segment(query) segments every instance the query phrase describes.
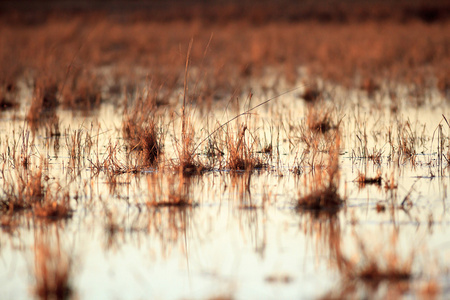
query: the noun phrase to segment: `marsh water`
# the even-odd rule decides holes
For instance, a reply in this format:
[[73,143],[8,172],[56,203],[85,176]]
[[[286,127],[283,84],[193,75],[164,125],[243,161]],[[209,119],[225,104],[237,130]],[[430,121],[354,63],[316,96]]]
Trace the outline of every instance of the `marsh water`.
[[[332,107],[332,124],[338,124],[340,133],[338,194],[346,201],[337,211],[302,210],[297,207],[298,199],[309,192],[316,174],[327,168],[325,163],[317,163],[317,157],[310,158],[300,129],[305,122],[310,105],[301,98],[301,88],[281,96],[230,123],[230,130],[235,130],[245,122],[250,129],[247,138],[257,142],[252,150],[265,162],[265,167],[247,171],[234,171],[217,166],[199,175],[185,176],[170,168],[150,167],[134,172],[121,172],[113,176],[95,167],[95,162],[107,159],[113,148],[118,162],[126,163],[129,158],[122,133],[123,107],[119,101],[106,101],[96,110],[85,112],[57,109],[60,134],[49,135],[47,125],[31,126],[25,119],[29,104],[25,99],[18,110],[1,112],[0,136],[3,159],[2,185],[17,180],[15,170],[20,168],[7,160],[13,149],[29,155],[29,172],[35,172],[43,164],[43,183],[48,189],[57,186],[69,194],[71,217],[61,219],[43,218],[27,210],[16,213],[10,223],[3,222],[0,237],[0,299],[27,299],[33,297],[40,276],[39,249],[43,247],[52,254],[46,263],[47,272],[66,268],[72,297],[82,299],[310,299],[324,297],[389,298],[448,297],[450,286],[448,267],[450,257],[448,185],[448,145],[449,129],[444,116],[450,117],[448,102],[437,93],[430,91],[427,105],[412,105],[406,100],[399,100],[394,110],[381,93],[371,98],[366,93],[332,86],[323,101],[323,107]],[[290,89],[282,86],[267,92],[253,87],[251,99],[247,94],[216,100],[209,111],[193,104],[189,106],[190,121],[194,128],[198,156],[206,159],[207,143],[198,144],[221,124],[254,106]],[[169,166],[177,157],[176,149],[179,142],[181,97],[175,97],[161,117],[161,127],[165,128],[163,158]],[[407,278],[384,275],[374,281],[356,273],[375,263],[380,270],[408,270]],[[188,198],[192,206],[155,206],[148,203],[177,196]],[[414,154],[407,155],[399,150],[405,138],[412,143]],[[363,183],[357,180],[360,173],[368,177],[382,176],[380,181]],[[318,157],[328,148],[326,140],[317,150]],[[263,154],[262,149],[270,143],[272,151]],[[73,156],[74,140],[80,141]]]

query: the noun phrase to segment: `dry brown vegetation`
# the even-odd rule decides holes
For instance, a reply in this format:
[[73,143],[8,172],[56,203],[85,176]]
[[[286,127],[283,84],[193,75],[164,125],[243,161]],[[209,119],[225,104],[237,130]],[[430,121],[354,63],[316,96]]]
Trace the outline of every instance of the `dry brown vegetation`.
[[[336,298],[356,295],[356,282],[377,290],[381,282],[409,284],[413,277],[412,267],[414,252],[404,260],[395,251],[381,254],[370,250],[358,240],[360,261],[347,258],[341,249],[340,210],[347,205],[347,194],[343,195],[340,160],[349,159],[352,169],[360,162],[367,165],[355,180],[361,190],[370,184],[378,186],[385,182],[384,199],[376,203],[377,212],[401,210],[407,215],[413,203],[410,198],[412,187],[399,206],[397,167],[427,165],[432,176],[447,176],[450,154],[449,124],[445,115],[429,139],[424,125],[405,120],[399,112],[403,105],[419,108],[429,101],[431,91],[436,88],[444,98],[449,98],[448,70],[450,66],[450,23],[446,17],[431,17],[442,22],[423,21],[428,17],[376,16],[385,13],[383,9],[365,13],[342,9],[341,19],[327,10],[314,12],[319,20],[311,20],[304,11],[287,12],[291,17],[275,17],[262,21],[269,9],[260,7],[244,18],[232,5],[221,20],[212,20],[213,11],[185,16],[183,12],[166,11],[167,20],[147,19],[145,13],[131,12],[122,18],[103,12],[74,13],[69,19],[52,13],[37,15],[34,21],[22,16],[0,18],[0,110],[14,121],[19,118],[24,127],[0,140],[1,183],[3,190],[0,196],[0,228],[11,234],[20,227],[19,211],[42,227],[63,224],[75,214],[73,202],[91,213],[99,197],[103,205],[108,248],[116,238],[135,232],[159,235],[162,244],[181,241],[191,222],[189,213],[202,204],[197,180],[208,178],[210,184],[231,199],[238,199],[238,214],[249,216],[248,228],[257,224],[258,210],[265,214],[270,204],[278,202],[271,190],[253,192],[254,174],[278,174],[281,184],[289,169],[295,172],[295,211],[304,218],[303,229],[328,246],[327,250],[345,282]],[[69,278],[71,263],[64,253],[42,242],[35,246],[36,295],[42,299],[68,298],[72,292]],[[60,115],[64,110],[81,111],[84,118],[112,103],[122,123],[95,133],[85,122],[75,130],[64,124]],[[288,93],[284,89],[304,82],[304,76],[310,80],[299,95],[290,97],[303,105],[272,105],[276,96]],[[109,207],[116,199],[125,200],[127,209],[138,212],[132,224],[125,224],[129,216],[116,216]],[[338,99],[328,86],[349,87],[357,99]],[[383,179],[380,171],[372,178],[367,171],[369,163],[379,170],[386,166],[394,168],[389,179]],[[390,107],[389,126],[367,124]],[[292,278],[287,276],[266,276],[267,282],[290,283]],[[252,88],[264,95],[259,104],[251,107]],[[90,191],[87,202],[79,201],[78,191],[85,189]],[[101,186],[105,182],[111,198],[103,202]],[[258,116],[263,104],[269,116],[268,120]],[[293,165],[283,160],[282,154],[295,156]],[[432,295],[437,288],[432,283],[424,291]],[[363,102],[368,102],[369,117],[364,116]],[[146,198],[129,199],[144,190]],[[147,189],[141,190],[140,179],[147,180]],[[60,140],[64,142],[65,149],[59,158]],[[257,250],[264,253],[265,236]],[[112,135],[99,142],[102,134],[110,131]],[[400,100],[397,86],[406,90]],[[230,117],[227,106],[237,106]],[[423,148],[432,152],[425,160]],[[52,159],[62,170],[49,164]],[[247,101],[241,98],[250,89]],[[410,287],[400,287],[400,295]],[[59,178],[49,174],[57,171]],[[274,156],[278,166],[272,166]]]
[[3,211],[10,211],[12,212],[30,208],[34,205],[42,201],[44,196],[44,192],[42,184],[42,170],[40,169],[32,173],[17,171],[15,175],[18,177],[7,178],[10,180],[3,180],[4,188],[3,187],[4,193],[0,206]]
[[[226,138],[228,138],[226,142],[228,155],[227,163],[228,169],[235,171],[239,171],[252,170],[256,168],[262,168],[264,164],[261,158],[257,156],[256,151],[256,142],[253,137],[253,141],[245,138],[247,127],[244,123],[239,129],[235,136],[229,133]],[[251,135],[250,133],[247,135]]]
[[27,172],[28,174],[15,173],[16,177],[9,178],[3,181],[4,185],[4,194],[0,202],[0,207],[3,212],[11,214],[11,213],[23,210],[32,210],[35,216],[49,220],[59,220],[71,217],[73,212],[70,206],[70,197],[68,193],[64,191],[61,187],[53,186],[43,180],[42,168],[34,172]]
[[324,169],[318,168],[312,170],[311,174],[304,174],[305,181],[309,179],[309,182],[305,182],[308,189],[304,195],[300,194],[297,204],[297,209],[322,210],[336,212],[341,208],[345,201],[339,194],[340,177],[339,172],[339,160],[340,138],[339,134],[336,134],[334,142],[334,146],[329,151],[328,162]]
[[176,170],[184,175],[189,176],[194,175],[198,175],[207,170],[209,168],[200,161],[196,148],[195,131],[192,123],[190,117],[186,116],[182,118],[183,127],[181,126],[181,139],[174,139],[175,151],[177,158],[172,164],[172,168]]
[[35,216],[51,220],[56,220],[68,218],[72,215],[72,211],[70,207],[70,197],[68,191],[63,189],[57,182],[53,183],[47,176],[48,166],[48,159],[38,155],[35,146],[35,139],[31,137],[30,133],[24,130],[17,136],[13,134],[12,140],[7,140],[5,144],[5,149],[2,155],[2,188],[3,192],[0,196],[0,209],[2,214],[6,214],[10,216],[15,212],[26,211],[31,211]]
[[124,114],[124,118],[122,126],[123,135],[128,144],[128,148],[130,152],[134,151],[138,152],[143,167],[154,166],[161,154],[162,154],[164,135],[158,124],[155,103],[148,96],[144,99],[139,98],[135,100],[132,108],[126,108]]
[[[87,110],[97,107],[108,93],[99,87],[110,86],[112,92],[114,85],[122,92],[123,87],[136,85],[135,80],[140,76],[133,71],[134,66],[150,70],[156,86],[164,85],[163,95],[173,95],[173,88],[181,85],[184,71],[185,52],[178,49],[178,45],[187,45],[192,36],[194,40],[189,58],[191,67],[199,68],[200,72],[190,76],[190,86],[196,88],[189,92],[194,101],[204,101],[240,88],[239,78],[260,77],[264,69],[271,66],[283,71],[285,77],[295,82],[298,76],[296,66],[307,66],[311,76],[319,76],[351,86],[360,87],[371,93],[384,81],[404,82],[420,88],[436,86],[446,95],[448,89],[443,79],[449,68],[449,50],[445,46],[450,39],[448,21],[430,24],[414,20],[404,23],[389,19],[382,22],[371,19],[354,23],[323,23],[310,21],[272,22],[256,24],[244,19],[223,24],[219,22],[205,25],[201,19],[187,21],[173,20],[162,23],[131,16],[122,23],[101,13],[86,13],[68,18],[50,14],[45,17],[35,26],[24,26],[11,18],[2,19],[1,33],[3,44],[0,54],[5,78],[1,79],[5,99],[14,97],[7,95],[18,89],[17,81],[24,78],[35,96],[32,106],[38,106],[33,111],[58,106]],[[98,68],[111,68],[111,79],[106,77]],[[318,93],[307,90],[304,96],[308,98]],[[332,30],[334,34],[322,34]],[[424,35],[428,39],[416,39]]]

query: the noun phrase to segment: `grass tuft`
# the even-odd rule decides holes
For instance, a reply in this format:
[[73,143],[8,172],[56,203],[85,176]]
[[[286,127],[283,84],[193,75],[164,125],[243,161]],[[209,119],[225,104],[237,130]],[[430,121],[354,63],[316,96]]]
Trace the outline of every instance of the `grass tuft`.
[[154,99],[150,97],[148,97],[141,99],[139,98],[135,100],[129,112],[126,108],[124,114],[124,119],[122,123],[122,130],[123,136],[128,144],[129,152],[138,151],[142,166],[146,167],[153,166],[157,163],[160,156],[162,154],[164,135],[157,124],[157,117],[154,107],[155,109]]
[[329,151],[328,165],[323,169],[318,169],[313,171],[311,179],[311,182],[306,182],[306,186],[309,186],[309,193],[300,197],[297,201],[297,209],[304,210],[314,210],[318,211],[322,210],[326,211],[335,212],[341,208],[345,201],[341,197],[338,192],[340,176],[339,173],[339,155],[340,137],[337,133],[333,148]]
[[228,149],[228,160],[227,164],[229,169],[233,171],[239,171],[252,170],[256,168],[261,168],[264,166],[263,162],[260,158],[255,155],[257,153],[253,149],[256,143],[256,142],[253,138],[253,142],[249,143],[245,137],[245,134],[247,130],[247,125],[242,125],[236,137],[231,136],[233,135],[228,135],[227,141]]

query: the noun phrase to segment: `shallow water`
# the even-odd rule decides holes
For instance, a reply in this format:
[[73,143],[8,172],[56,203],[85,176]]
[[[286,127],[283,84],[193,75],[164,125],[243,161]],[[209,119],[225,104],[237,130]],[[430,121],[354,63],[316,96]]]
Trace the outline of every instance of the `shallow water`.
[[[43,127],[37,130],[31,148],[31,170],[36,170],[42,157],[48,159],[46,185],[59,184],[70,193],[73,216],[68,220],[46,221],[26,211],[17,217],[18,225],[9,232],[5,226],[0,237],[0,299],[24,299],[32,297],[35,283],[35,258],[38,245],[45,244],[70,262],[70,281],[75,297],[82,299],[204,299],[227,296],[238,299],[309,299],[329,295],[338,295],[349,284],[337,262],[343,257],[364,267],[365,255],[383,265],[393,261],[402,264],[411,261],[412,278],[404,282],[406,288],[387,280],[374,288],[355,278],[353,283],[356,287],[353,296],[385,297],[391,293],[414,297],[421,294],[428,283],[437,281],[441,298],[449,297],[450,281],[447,267],[450,258],[448,186],[450,182],[446,162],[441,165],[437,155],[437,125],[443,124],[444,133],[448,140],[449,131],[442,119],[442,114],[450,116],[448,105],[442,100],[432,100],[439,104],[416,108],[403,101],[397,114],[384,107],[384,99],[367,100],[352,92],[343,95],[334,87],[333,94],[327,102],[335,108],[335,120],[341,120],[342,137],[339,160],[339,194],[347,200],[344,206],[336,215],[296,210],[296,200],[310,190],[311,176],[323,168],[304,164],[299,176],[292,172],[305,145],[297,139],[295,127],[305,121],[307,107],[295,92],[282,97],[229,125],[236,126],[246,121],[263,146],[269,140],[277,150],[271,159],[266,158],[270,168],[248,173],[214,169],[201,175],[185,179],[172,171],[149,169],[137,174],[128,173],[115,176],[115,184],[102,172],[97,176],[91,162],[106,157],[108,145],[117,145],[119,160],[126,156],[121,135],[122,111],[113,105],[103,104],[98,111],[87,115],[57,109],[62,137],[46,137]],[[214,128],[236,114],[272,96],[255,91],[251,103],[242,98],[239,112],[229,103],[217,103],[211,113],[204,113],[199,107],[191,110],[197,141],[201,141]],[[19,134],[32,136],[31,129],[23,119],[26,107],[16,112],[3,112],[0,129],[2,153],[7,154],[11,140],[23,141]],[[397,140],[398,126],[408,119],[410,132],[417,135],[415,160],[396,155],[386,141],[388,130]],[[179,119],[172,120],[168,111],[163,122],[169,128],[164,149],[164,160],[176,159],[176,136],[179,131]],[[69,153],[71,138],[76,130],[95,138],[90,152],[84,146],[79,160],[71,158]],[[169,197],[171,193],[186,195],[195,205],[191,207],[154,207],[146,205],[153,199]],[[371,176],[382,174],[383,184],[360,187],[355,181],[359,171]],[[377,149],[382,151],[380,164],[358,156],[364,147],[370,152]],[[14,167],[5,162],[2,184],[14,176]],[[384,189],[384,182],[392,176],[398,189]],[[367,132],[367,144],[362,144],[362,132]],[[377,212],[377,203],[385,209]]]

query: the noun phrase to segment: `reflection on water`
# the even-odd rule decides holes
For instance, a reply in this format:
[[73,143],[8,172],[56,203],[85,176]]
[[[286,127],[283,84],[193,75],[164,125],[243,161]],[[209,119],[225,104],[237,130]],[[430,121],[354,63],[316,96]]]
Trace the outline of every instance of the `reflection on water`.
[[65,299],[70,298],[73,294],[71,273],[73,268],[72,266],[74,262],[65,248],[65,246],[61,247],[61,243],[58,225],[51,225],[49,226],[41,226],[35,230],[34,253],[34,267],[35,283],[34,292],[40,299]]
[[[159,162],[143,168],[121,136],[122,116],[111,106],[103,104],[94,115],[79,115],[57,108],[46,121],[29,126],[5,112],[1,124],[1,182],[4,191],[1,196],[0,277],[2,284],[1,299],[21,299],[36,296],[50,299],[70,297],[105,299],[116,298],[207,299],[212,297],[245,299],[350,298],[378,298],[420,295],[426,297],[448,293],[446,230],[449,224],[447,199],[448,171],[446,148],[448,144],[448,129],[433,121],[433,112],[424,109],[419,118],[415,111],[398,120],[377,109],[368,118],[370,105],[355,107],[343,101],[339,112],[330,114],[328,108],[300,105],[291,98],[281,100],[275,108],[253,116],[247,138],[252,142],[252,150],[259,155],[271,155],[262,169],[229,170],[226,134],[210,137],[209,146],[218,154],[213,168],[199,175],[187,176],[169,165],[178,158],[173,148],[179,128],[172,115],[162,122],[176,129],[166,135]],[[331,185],[335,196],[340,198],[338,209],[324,211],[321,205],[312,210],[299,209],[298,200]],[[193,111],[191,123],[212,126],[197,112]],[[210,160],[202,144],[196,158]],[[254,128],[263,128],[271,115],[271,129],[260,132]],[[208,133],[195,131],[195,139],[202,140]],[[311,121],[318,116],[324,118],[318,127]],[[220,120],[224,111],[211,112]],[[293,106],[301,117],[292,117]]]

